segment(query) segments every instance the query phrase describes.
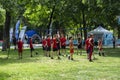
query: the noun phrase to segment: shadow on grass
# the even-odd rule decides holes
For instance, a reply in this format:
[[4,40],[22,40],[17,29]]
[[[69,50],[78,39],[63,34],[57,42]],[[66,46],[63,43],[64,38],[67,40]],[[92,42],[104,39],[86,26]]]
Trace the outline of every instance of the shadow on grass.
[[0,72],[0,80],[6,80],[11,76],[9,74],[2,72]]
[[[30,57],[30,51],[29,50],[25,50],[23,53],[23,55],[22,59],[19,59],[18,56],[18,52],[16,51],[11,50],[9,54],[9,58],[7,52],[3,51],[5,52],[0,52],[1,53],[0,56],[0,65],[3,65],[15,63],[23,63],[36,62],[37,62],[39,59],[40,61],[43,56],[44,55],[39,53],[37,56],[34,51],[33,57]],[[38,52],[39,52],[39,51],[38,50]]]
[[[45,56],[44,58],[42,50],[35,50],[40,53],[37,55],[34,54],[34,57],[30,57],[30,51],[28,50],[24,50],[23,55],[23,59],[18,59],[18,52],[13,50],[11,50],[9,56],[8,60],[7,57],[7,52],[0,52],[0,65],[5,65],[15,63],[22,63],[37,62],[43,60],[44,60]],[[117,49],[110,48],[106,48],[104,49],[105,53],[106,56],[104,57],[118,57],[116,58],[120,57],[120,49],[115,48]],[[75,58],[74,62],[80,62],[81,60],[80,61],[78,57],[77,56],[78,60],[76,59]],[[82,57],[85,57],[86,55],[86,53],[82,54]],[[95,60],[98,60],[98,58],[95,58]],[[94,54],[97,55],[99,54]],[[50,58],[45,58],[48,59]],[[78,56],[80,56],[79,54]]]
[[106,57],[117,57],[118,58],[119,57],[120,59],[120,49],[118,48],[112,49],[114,48],[106,48],[105,50],[104,48],[105,56]]

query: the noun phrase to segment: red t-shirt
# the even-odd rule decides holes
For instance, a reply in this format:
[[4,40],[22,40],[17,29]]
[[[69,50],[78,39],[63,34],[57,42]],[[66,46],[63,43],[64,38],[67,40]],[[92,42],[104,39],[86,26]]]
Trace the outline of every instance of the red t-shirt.
[[[89,38],[89,45],[92,49],[94,46],[94,42],[93,38]],[[90,45],[90,43],[91,43],[91,44]]]
[[46,39],[47,43],[47,46],[50,47],[51,45],[51,39],[49,38]]
[[21,52],[22,52],[23,42],[22,41],[18,41],[18,51]]
[[53,43],[53,47],[54,49],[57,48],[57,43],[56,38],[53,38],[52,43]]
[[32,39],[30,39],[30,48],[33,48]]
[[47,43],[45,39],[43,39],[42,42],[42,46],[46,46],[46,42]]
[[86,39],[85,43],[86,45],[86,50],[88,50],[89,46],[89,39],[90,38]]
[[66,46],[66,39],[67,38],[64,37],[60,38],[61,46]]

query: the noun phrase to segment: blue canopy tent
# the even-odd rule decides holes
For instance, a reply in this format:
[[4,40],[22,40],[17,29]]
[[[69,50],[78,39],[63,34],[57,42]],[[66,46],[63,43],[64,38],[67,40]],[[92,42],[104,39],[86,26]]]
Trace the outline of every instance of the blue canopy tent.
[[38,33],[37,32],[33,30],[29,30],[24,33],[26,34],[28,38],[30,38],[34,35]]
[[111,45],[112,43],[113,37],[113,33],[105,29],[101,26],[98,26],[97,28],[89,32],[88,31],[88,35],[92,34],[90,33],[94,34],[94,41],[98,41],[99,37],[100,38],[103,40],[103,44],[106,45]]
[[40,37],[35,30],[29,30],[25,32],[25,39],[27,39],[27,43],[29,43],[29,38],[33,38],[32,39],[35,44],[37,40],[37,43],[40,43],[41,42],[41,38]]

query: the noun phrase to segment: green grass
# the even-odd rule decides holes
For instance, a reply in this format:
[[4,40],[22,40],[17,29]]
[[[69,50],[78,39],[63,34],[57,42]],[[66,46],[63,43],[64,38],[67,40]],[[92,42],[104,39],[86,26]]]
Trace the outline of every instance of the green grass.
[[89,62],[86,58],[85,50],[82,56],[78,55],[75,54],[74,57],[75,60],[73,61],[69,60],[65,57],[60,56],[63,59],[59,60],[58,61],[56,56],[53,60],[47,57],[44,57],[41,49],[37,50],[39,52],[39,56],[35,55],[31,59],[29,50],[25,50],[23,53],[23,59],[19,60],[18,58],[17,51],[13,51],[13,50],[10,51],[10,55],[8,59],[6,59],[7,55],[7,52],[0,52],[0,80],[120,80],[120,75],[119,77],[120,71],[120,49],[114,49],[110,48],[108,49],[104,49],[105,53],[106,53],[106,57],[101,57],[96,54],[95,53],[95,57],[98,58],[93,62]]

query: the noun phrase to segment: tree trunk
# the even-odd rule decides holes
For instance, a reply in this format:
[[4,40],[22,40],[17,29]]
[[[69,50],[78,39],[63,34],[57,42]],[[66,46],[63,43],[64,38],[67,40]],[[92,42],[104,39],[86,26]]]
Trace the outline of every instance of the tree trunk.
[[87,37],[87,31],[86,26],[85,15],[84,10],[83,8],[82,12],[83,24],[84,34],[84,38],[86,41]]
[[120,39],[120,26],[118,26],[118,39]]
[[80,29],[79,27],[81,37],[83,38],[83,32],[82,34],[83,30],[81,26],[83,25],[81,24],[80,22]]
[[11,16],[9,11],[6,11],[6,13],[5,17],[6,15],[5,24],[3,28],[3,34],[4,32],[3,37],[3,42],[4,40],[2,47],[2,49],[3,51],[10,47],[9,43],[10,45],[9,40],[9,32],[10,26]]
[[55,4],[52,9],[52,11],[49,18],[50,18],[49,21],[47,28],[48,28],[48,35],[50,33],[49,28],[50,30],[50,26],[52,22],[53,16],[55,9]]

